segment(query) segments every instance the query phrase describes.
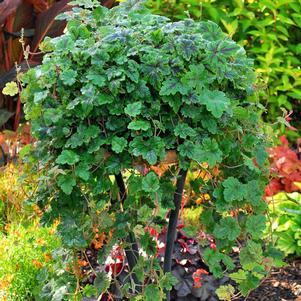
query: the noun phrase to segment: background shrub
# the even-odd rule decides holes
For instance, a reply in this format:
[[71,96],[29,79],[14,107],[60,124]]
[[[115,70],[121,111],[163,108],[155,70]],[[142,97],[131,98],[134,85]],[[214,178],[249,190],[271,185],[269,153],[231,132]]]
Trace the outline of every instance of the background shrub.
[[39,288],[39,283],[37,280],[37,275],[42,268],[50,265],[52,261],[51,252],[60,245],[58,238],[54,234],[54,228],[42,228],[38,226],[38,222],[28,227],[25,227],[21,225],[11,225],[7,226],[7,235],[0,232],[0,238],[1,242],[0,247],[0,299],[11,301],[32,300],[35,290]]
[[37,207],[26,204],[25,200],[30,198],[31,194],[34,190],[37,184],[36,180],[38,175],[30,174],[29,178],[23,175],[31,170],[29,164],[23,164],[19,161],[17,164],[11,163],[7,165],[0,168],[0,232],[6,224],[15,223],[19,223],[26,220],[29,216],[33,216],[37,217],[41,213]]
[[269,198],[270,204],[270,213],[272,220],[272,226],[273,234],[276,245],[286,256],[290,255],[301,256],[301,194],[296,192],[290,193],[281,192]]

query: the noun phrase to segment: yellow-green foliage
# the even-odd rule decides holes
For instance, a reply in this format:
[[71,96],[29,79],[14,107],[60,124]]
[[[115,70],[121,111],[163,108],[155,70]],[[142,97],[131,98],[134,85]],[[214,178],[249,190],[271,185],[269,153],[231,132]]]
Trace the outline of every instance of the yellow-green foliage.
[[204,209],[200,206],[196,208],[184,208],[182,213],[182,217],[185,225],[187,227],[193,227],[198,228],[200,225],[200,216],[203,210]]
[[258,85],[263,92],[261,95],[261,102],[268,107],[268,119],[275,121],[277,116],[281,114],[280,107],[284,107],[295,111],[300,112],[300,106],[298,106],[301,99],[301,72],[300,65],[301,43],[301,2],[297,0],[198,0],[148,0],[148,6],[151,7],[153,12],[165,15],[175,20],[183,19],[188,15],[195,19],[210,19],[220,24],[227,33],[235,40],[245,47],[249,56],[254,58],[257,72],[259,72]]
[[38,226],[38,222],[28,227],[24,227],[20,225],[10,225],[7,229],[7,235],[0,232],[0,300],[11,301],[33,300],[34,291],[38,288],[39,283],[36,278],[38,274],[43,267],[48,267],[52,262],[51,252],[60,245],[58,238],[54,234],[54,228],[42,228]]
[[24,175],[30,167],[28,165],[19,163],[15,164],[12,163],[0,168],[0,231],[7,224],[14,222],[18,222],[23,220],[33,214],[37,215],[39,212],[38,208],[30,208],[29,206],[25,206],[25,200],[29,198],[31,194],[35,189],[36,186],[35,175],[25,178]]
[[294,255],[301,256],[301,194],[297,192],[289,193],[281,192],[276,195],[270,198],[270,203],[269,207],[272,224],[272,228],[273,234],[277,247],[283,252],[287,255]]

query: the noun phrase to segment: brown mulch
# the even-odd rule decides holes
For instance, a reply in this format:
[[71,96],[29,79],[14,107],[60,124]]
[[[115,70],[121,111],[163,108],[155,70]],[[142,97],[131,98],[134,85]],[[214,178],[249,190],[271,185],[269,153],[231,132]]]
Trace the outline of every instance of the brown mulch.
[[239,301],[245,300],[250,301],[286,301],[290,300],[301,301],[301,258],[288,264],[288,266],[278,269],[274,269],[271,274],[257,289],[250,293],[249,297],[239,299]]

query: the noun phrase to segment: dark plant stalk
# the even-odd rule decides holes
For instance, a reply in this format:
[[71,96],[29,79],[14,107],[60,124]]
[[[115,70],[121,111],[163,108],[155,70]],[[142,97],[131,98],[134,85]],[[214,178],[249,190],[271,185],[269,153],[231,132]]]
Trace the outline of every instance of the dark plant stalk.
[[[0,144],[0,150],[2,158],[1,159],[0,163],[0,167],[3,165],[4,167],[7,163],[7,156],[4,150]],[[3,160],[3,163],[2,162]]]
[[[164,258],[164,265],[163,267],[164,273],[171,272],[172,263],[172,259],[174,244],[176,237],[176,232],[179,213],[180,209],[185,182],[187,174],[187,170],[180,169],[176,184],[176,190],[174,196],[174,202],[175,208],[170,212],[168,228],[166,239],[166,242]],[[170,301],[170,293],[169,290],[166,294],[166,301]]]
[[[129,246],[125,248],[125,252],[129,267],[130,271],[132,271],[136,265],[138,261],[139,255],[138,247],[136,239],[134,233],[130,231],[128,237],[127,236],[126,241],[129,245]],[[115,176],[116,182],[119,188],[119,194],[122,205],[127,197],[126,188],[121,173],[120,173],[116,175]],[[135,284],[139,284],[139,282],[134,272],[133,274],[133,279],[135,283]]]

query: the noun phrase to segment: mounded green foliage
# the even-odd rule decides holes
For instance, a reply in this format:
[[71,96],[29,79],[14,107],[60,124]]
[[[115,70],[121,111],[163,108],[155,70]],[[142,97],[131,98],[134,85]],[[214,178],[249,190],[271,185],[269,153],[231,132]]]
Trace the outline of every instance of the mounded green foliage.
[[[268,120],[275,122],[278,116],[282,114],[280,107],[295,111],[295,117],[300,112],[299,105],[301,97],[300,88],[301,81],[300,62],[301,46],[300,42],[301,38],[301,23],[300,19],[301,7],[300,1],[296,0],[282,1],[284,0],[250,0],[246,1],[216,0],[197,1],[193,0],[148,0],[147,3],[153,13],[157,13],[171,18],[174,20],[181,20],[186,18],[188,14],[194,19],[199,20],[212,20],[218,24],[241,45],[245,47],[249,56],[254,59],[256,71],[259,73],[257,84],[261,91],[260,96],[260,100],[268,109],[265,116]],[[301,126],[296,117],[295,125]]]
[[[175,189],[172,183],[179,168],[191,170],[196,167],[205,169],[204,161],[209,164],[209,169],[218,166],[220,174],[205,183],[203,189],[212,196],[204,208],[202,219],[206,231],[216,237],[217,250],[208,249],[204,256],[213,274],[218,277],[222,276],[222,261],[230,271],[234,266],[231,259],[227,254],[240,238],[246,238],[248,242],[243,252],[259,257],[251,266],[241,258],[245,273],[252,278],[244,287],[252,288],[257,285],[264,274],[264,257],[269,255],[262,252],[259,240],[262,228],[253,226],[256,222],[264,223],[265,203],[261,199],[265,180],[261,172],[267,158],[264,148],[264,137],[260,124],[257,105],[247,103],[247,97],[252,91],[255,78],[251,60],[247,58],[244,49],[227,37],[216,24],[209,22],[196,22],[190,19],[173,23],[167,18],[150,14],[139,4],[130,0],[111,10],[99,7],[92,11],[76,8],[65,16],[68,20],[67,31],[63,36],[44,42],[44,47],[53,50],[45,56],[42,65],[29,71],[22,80],[25,86],[22,96],[25,106],[26,117],[32,122],[32,131],[37,140],[34,155],[44,169],[36,199],[37,203],[45,209],[44,220],[49,222],[60,216],[61,222],[58,228],[67,247],[82,249],[90,243],[89,229],[96,224],[101,232],[108,232],[113,229],[111,242],[100,251],[100,259],[107,254],[115,243],[126,246],[126,238],[130,230],[135,234],[140,245],[145,251],[147,256],[140,259],[136,270],[139,281],[143,282],[144,277],[151,277],[159,286],[151,284],[145,289],[145,301],[155,286],[158,299],[162,299],[164,287],[170,289],[171,280],[165,279],[155,258],[156,246],[151,236],[143,230],[147,226],[160,230],[165,223],[164,215],[158,214],[157,206],[166,209],[173,207],[172,196]],[[179,161],[160,177],[153,170],[147,173],[149,166],[164,160],[169,149],[176,151]],[[123,172],[128,194],[122,207],[118,199],[117,186],[113,176]],[[159,277],[154,277],[154,271],[158,272]]]

